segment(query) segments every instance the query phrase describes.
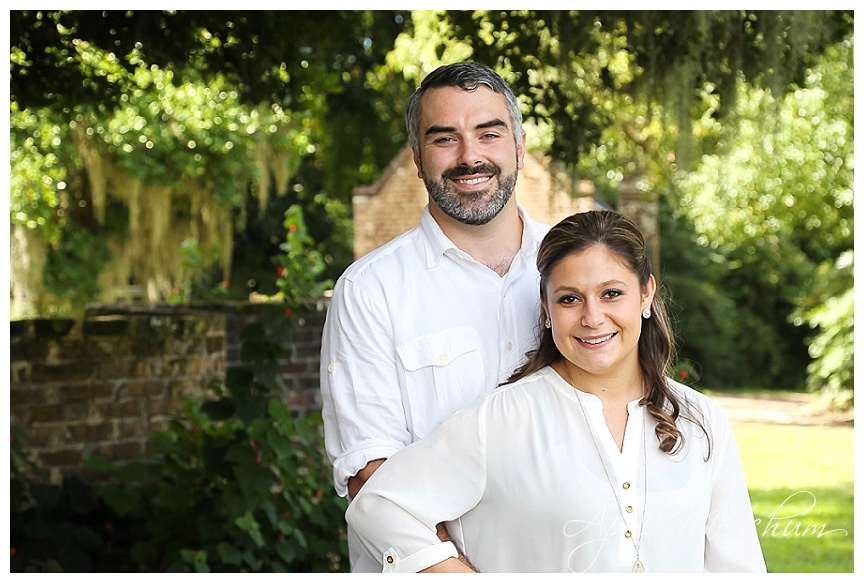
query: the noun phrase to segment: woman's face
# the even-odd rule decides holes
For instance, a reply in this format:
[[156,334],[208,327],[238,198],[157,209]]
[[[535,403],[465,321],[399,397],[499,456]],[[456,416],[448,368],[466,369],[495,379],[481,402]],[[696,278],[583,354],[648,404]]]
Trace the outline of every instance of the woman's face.
[[551,270],[546,286],[546,296],[543,305],[551,324],[552,337],[560,352],[580,373],[600,377],[619,377],[638,373],[638,344],[641,333],[642,311],[651,305],[656,286],[653,275],[643,290],[640,286],[638,277],[625,262],[602,245],[595,245],[581,252],[565,257]]

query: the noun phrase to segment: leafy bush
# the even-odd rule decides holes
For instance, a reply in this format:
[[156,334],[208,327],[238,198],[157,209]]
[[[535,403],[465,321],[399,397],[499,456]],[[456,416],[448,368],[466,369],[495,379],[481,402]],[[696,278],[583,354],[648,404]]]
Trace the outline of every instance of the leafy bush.
[[215,398],[204,402],[185,398],[183,414],[170,421],[167,429],[150,434],[150,443],[157,454],[152,462],[113,463],[95,456],[86,465],[105,479],[89,484],[72,477],[59,486],[40,484],[20,450],[20,433],[13,457],[11,519],[11,571],[244,572],[312,572],[347,570],[347,545],[344,534],[345,501],[333,492],[330,466],[324,454],[320,413],[296,416],[273,394],[280,383],[278,360],[291,336],[290,318],[282,305],[266,305],[263,313],[242,331],[244,366],[228,370],[224,385],[210,385]]

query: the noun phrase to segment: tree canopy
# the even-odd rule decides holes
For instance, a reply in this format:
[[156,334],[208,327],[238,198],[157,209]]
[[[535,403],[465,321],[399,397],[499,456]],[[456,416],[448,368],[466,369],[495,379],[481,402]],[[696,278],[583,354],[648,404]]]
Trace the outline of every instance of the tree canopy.
[[[10,11],[10,64],[13,244],[47,245],[48,260],[24,271],[80,302],[97,295],[105,263],[131,245],[138,250],[121,272],[132,283],[148,282],[165,297],[181,274],[177,253],[186,254],[185,264],[237,293],[275,291],[280,241],[286,241],[287,210],[302,208],[311,254],[324,262],[323,278],[336,278],[351,259],[350,204],[353,187],[374,180],[405,141],[403,105],[424,74],[439,64],[468,58],[493,66],[514,86],[529,126],[531,143],[568,165],[575,177],[594,181],[599,196],[613,206],[625,181],[661,205],[663,275],[672,285],[682,314],[682,354],[697,361],[725,363],[704,375],[712,383],[758,382],[789,385],[808,364],[803,337],[832,330],[833,336],[810,339],[811,358],[835,363],[846,325],[846,303],[827,304],[829,295],[851,290],[852,170],[852,11],[546,11],[524,10],[426,11]],[[201,269],[220,260],[230,274]],[[730,365],[743,351],[749,360],[741,366]],[[823,380],[837,367],[819,368]]]

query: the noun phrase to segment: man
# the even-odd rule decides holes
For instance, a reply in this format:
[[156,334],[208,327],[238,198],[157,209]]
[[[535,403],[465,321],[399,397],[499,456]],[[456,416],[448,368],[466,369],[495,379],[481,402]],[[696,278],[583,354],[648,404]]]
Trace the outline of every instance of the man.
[[[322,338],[321,381],[326,449],[334,468],[335,488],[340,495],[353,498],[368,478],[394,452],[430,433],[445,419],[506,379],[534,346],[539,313],[539,278],[535,264],[537,247],[549,227],[532,220],[513,197],[519,169],[523,167],[526,146],[519,106],[510,86],[487,66],[466,62],[441,67],[429,74],[407,104],[406,121],[418,177],[424,181],[429,199],[419,225],[353,263],[336,283]],[[381,571],[381,558],[366,554],[348,529],[352,571]]]

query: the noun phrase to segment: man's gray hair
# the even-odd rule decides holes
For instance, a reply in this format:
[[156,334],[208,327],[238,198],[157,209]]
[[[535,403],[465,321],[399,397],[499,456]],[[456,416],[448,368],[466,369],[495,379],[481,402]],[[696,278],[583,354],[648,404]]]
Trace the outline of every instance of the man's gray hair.
[[439,67],[425,77],[420,86],[414,93],[409,100],[406,112],[406,121],[409,143],[414,150],[419,152],[419,134],[420,102],[423,95],[429,88],[452,87],[458,87],[466,91],[474,91],[478,87],[483,85],[504,97],[510,114],[510,119],[515,138],[516,144],[521,140],[523,132],[521,111],[516,97],[508,83],[490,68],[484,65],[472,62],[460,62]]

